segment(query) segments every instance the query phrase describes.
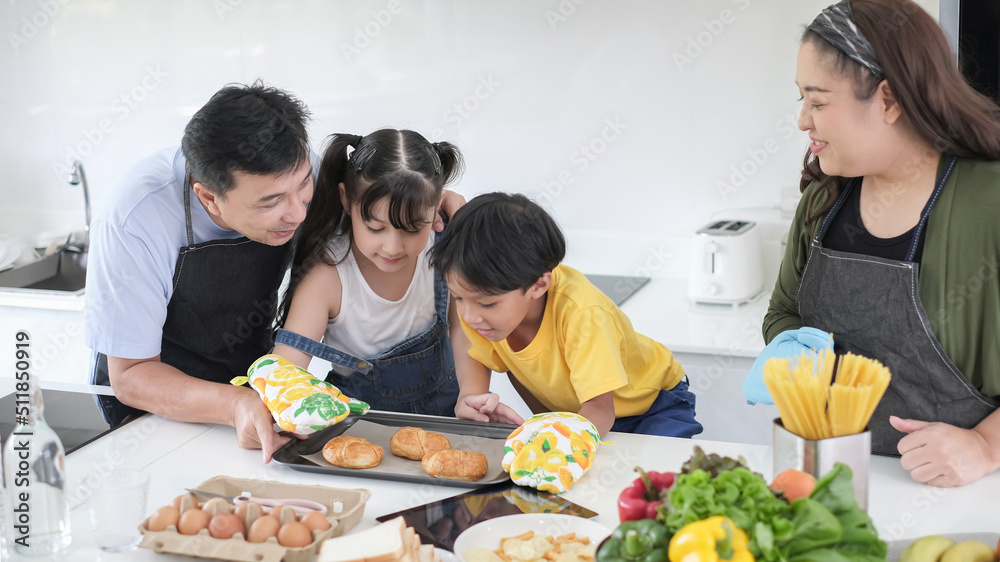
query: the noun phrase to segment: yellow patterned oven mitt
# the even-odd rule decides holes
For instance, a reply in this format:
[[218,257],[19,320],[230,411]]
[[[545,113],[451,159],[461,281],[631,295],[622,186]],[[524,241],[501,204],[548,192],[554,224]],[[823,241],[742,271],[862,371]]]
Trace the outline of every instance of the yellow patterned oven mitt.
[[270,354],[261,357],[252,364],[246,377],[235,377],[230,384],[241,385],[249,381],[260,395],[276,421],[283,430],[303,435],[307,435],[339,422],[351,414],[364,414],[370,409],[367,403],[347,397],[335,386],[323,380],[315,378],[307,371],[278,355]]
[[589,420],[575,413],[563,412],[536,414],[509,435],[505,444],[502,466],[508,472],[515,483],[554,493],[564,492],[574,485],[590,467],[600,441],[596,428]]

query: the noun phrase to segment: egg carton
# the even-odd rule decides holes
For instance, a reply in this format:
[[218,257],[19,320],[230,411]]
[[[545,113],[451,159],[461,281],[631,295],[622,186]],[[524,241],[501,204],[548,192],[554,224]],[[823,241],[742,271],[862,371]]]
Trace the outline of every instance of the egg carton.
[[142,536],[139,546],[159,552],[230,561],[265,562],[312,562],[323,540],[344,534],[358,523],[363,515],[365,504],[371,496],[371,491],[364,489],[348,489],[311,485],[300,485],[271,481],[216,476],[198,485],[197,490],[235,497],[247,493],[257,497],[304,498],[321,503],[328,508],[327,518],[331,525],[326,531],[314,530],[312,542],[304,547],[295,548],[280,546],[273,536],[263,543],[251,543],[246,541],[243,534],[238,534],[230,539],[215,539],[204,529],[195,535],[181,535],[172,524],[163,531],[149,531],[147,518],[138,526]]

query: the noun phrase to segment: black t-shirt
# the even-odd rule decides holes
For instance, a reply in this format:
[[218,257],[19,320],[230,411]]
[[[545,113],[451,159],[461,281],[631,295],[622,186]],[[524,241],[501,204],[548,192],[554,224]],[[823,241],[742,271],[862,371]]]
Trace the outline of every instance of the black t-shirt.
[[[855,185],[837,214],[833,219],[822,241],[823,246],[833,250],[885,258],[901,261],[906,260],[916,227],[898,236],[891,238],[878,238],[868,232],[862,222],[860,207],[860,185]],[[913,261],[919,264],[922,253],[926,228],[921,233]]]

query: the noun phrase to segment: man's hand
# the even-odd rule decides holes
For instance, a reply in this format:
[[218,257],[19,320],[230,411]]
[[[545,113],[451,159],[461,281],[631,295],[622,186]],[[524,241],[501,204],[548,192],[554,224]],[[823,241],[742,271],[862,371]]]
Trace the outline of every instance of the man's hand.
[[517,425],[522,424],[524,420],[513,409],[499,401],[499,395],[491,393],[467,396],[459,400],[456,410],[456,417],[478,421],[500,423],[507,423]]
[[264,463],[270,462],[272,453],[292,439],[288,436],[276,433],[273,428],[274,421],[272,415],[257,393],[247,388],[247,392],[233,402],[233,425],[236,430],[239,445],[246,449],[262,449]]
[[[441,203],[439,207],[439,211],[443,211],[449,219],[454,216],[454,213],[466,203],[466,199],[462,195],[450,190],[443,190],[442,195]],[[444,228],[444,222],[439,212],[435,214],[432,229],[436,232],[442,232]]]
[[974,429],[964,429],[944,423],[913,420],[890,416],[890,424],[898,430],[909,434],[900,440],[897,449],[902,456],[900,465],[909,472],[914,480],[938,487],[958,487],[975,481],[997,468],[993,453],[983,435]]

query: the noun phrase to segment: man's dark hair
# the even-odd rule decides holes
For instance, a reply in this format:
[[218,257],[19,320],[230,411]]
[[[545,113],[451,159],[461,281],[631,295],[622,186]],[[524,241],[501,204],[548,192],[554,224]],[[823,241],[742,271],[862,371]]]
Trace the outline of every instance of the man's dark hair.
[[489,295],[497,295],[516,290],[526,291],[546,272],[552,271],[564,258],[566,247],[564,237],[552,217],[536,204],[523,195],[496,192],[477,196],[458,210],[438,241],[432,247],[430,255],[431,264],[444,274],[456,274],[471,288]]
[[188,163],[193,180],[201,183],[214,193],[222,197],[234,186],[233,171],[256,175],[279,175],[292,171],[308,157],[308,140],[306,126],[309,114],[304,104],[288,93],[266,85],[259,80],[250,85],[236,84],[223,87],[200,109],[196,112],[185,128],[181,147]]

